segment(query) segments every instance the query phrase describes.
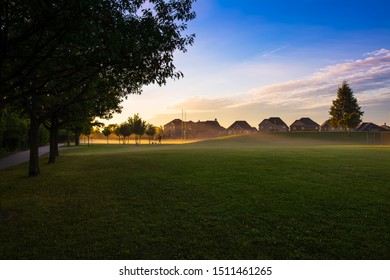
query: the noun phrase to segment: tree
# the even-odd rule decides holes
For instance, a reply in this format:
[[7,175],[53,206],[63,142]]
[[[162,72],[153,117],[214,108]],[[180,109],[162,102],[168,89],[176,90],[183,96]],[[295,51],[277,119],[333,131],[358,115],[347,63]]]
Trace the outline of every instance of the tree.
[[353,92],[346,81],[344,81],[341,87],[338,88],[337,96],[336,100],[334,100],[329,112],[331,116],[330,123],[332,127],[340,127],[346,129],[350,134],[351,129],[356,128],[362,121],[362,117],[364,113],[361,108],[358,104],[357,99],[354,97]]
[[77,103],[93,100],[87,114],[80,114],[86,119],[99,115],[95,110],[103,100],[107,100],[107,91],[112,93],[114,107],[118,106],[118,101],[128,94],[139,94],[143,85],[154,83],[164,85],[168,78],[180,78],[184,75],[175,69],[173,62],[173,55],[176,50],[186,52],[186,46],[193,44],[194,35],[183,34],[187,26],[187,22],[195,18],[195,14],[191,10],[193,0],[126,0],[78,0],[70,1],[57,0],[53,1],[4,1],[0,6],[0,107],[12,103],[21,105],[30,118],[30,157],[29,176],[36,176],[40,174],[38,155],[39,129],[42,123],[49,123],[52,136],[58,128],[59,115]]
[[151,141],[151,139],[156,133],[156,127],[151,124],[147,124],[146,127],[145,134],[148,135],[149,139],[149,145]]
[[129,125],[131,128],[133,134],[134,132],[135,136],[135,142],[137,146],[140,142],[142,135],[145,134],[146,126],[146,121],[142,120],[142,118],[138,115],[140,114],[136,114],[132,117],[129,117],[128,120]]
[[109,144],[109,143],[108,139],[111,134],[115,131],[115,125],[113,124],[111,124],[105,127],[104,128],[102,132],[105,137],[106,135],[107,140],[107,144]]
[[163,136],[165,136],[164,131],[163,125],[162,127],[160,124],[160,126],[156,128],[156,134]]
[[0,150],[2,149],[8,151],[15,151],[19,149],[25,149],[29,146],[27,145],[28,141],[28,119],[20,116],[20,115],[10,108],[6,110],[4,109],[1,115],[0,120]]
[[118,128],[119,135],[122,135],[123,137],[123,144],[126,144],[126,137],[130,137],[132,133],[132,129],[129,123],[127,122],[123,122],[125,123],[120,124]]
[[118,138],[118,142],[120,145],[120,139],[121,141],[120,137],[121,139],[120,125],[115,125],[114,132],[114,133]]

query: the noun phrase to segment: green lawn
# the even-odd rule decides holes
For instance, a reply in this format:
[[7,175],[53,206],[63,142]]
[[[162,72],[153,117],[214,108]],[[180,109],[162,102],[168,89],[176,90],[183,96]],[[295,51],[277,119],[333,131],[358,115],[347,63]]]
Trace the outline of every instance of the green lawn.
[[365,146],[365,134],[355,134],[351,137],[341,134],[288,133],[284,134],[259,134],[242,137],[230,137],[184,145],[97,145],[63,149],[58,163],[48,166],[42,158],[42,175],[37,178],[26,178],[27,164],[0,171],[0,192],[2,207],[0,222],[0,259],[390,259],[390,146]]

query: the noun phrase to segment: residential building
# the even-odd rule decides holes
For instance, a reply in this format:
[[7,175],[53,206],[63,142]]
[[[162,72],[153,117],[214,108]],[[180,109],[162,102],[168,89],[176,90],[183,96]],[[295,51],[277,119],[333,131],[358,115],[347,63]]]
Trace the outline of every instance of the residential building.
[[164,125],[164,133],[165,137],[179,139],[177,138],[182,138],[184,134],[184,123],[182,120],[178,119],[175,119],[170,122]]
[[365,132],[387,132],[389,131],[386,127],[377,125],[371,122],[362,122],[356,129],[356,131]]
[[327,120],[321,125],[320,130],[320,131],[325,132],[337,132],[344,131],[344,129],[340,127],[332,127],[330,123],[330,120],[329,119]]
[[179,119],[176,119],[164,125],[164,133],[166,137],[176,139],[198,139],[211,138],[218,137],[226,135],[226,129],[220,125],[216,118],[214,121],[209,120],[207,121],[201,121],[195,122],[191,121],[185,122]]
[[290,125],[290,131],[319,131],[320,129],[320,125],[309,118],[305,117],[295,121],[294,123]]
[[227,129],[228,135],[247,134],[253,133],[257,132],[257,129],[255,127],[251,127],[246,121],[242,121],[236,121]]
[[280,118],[278,117],[272,117],[268,119],[264,119],[258,126],[259,126],[259,131],[268,132],[274,131],[283,132],[287,132],[289,129],[288,125]]

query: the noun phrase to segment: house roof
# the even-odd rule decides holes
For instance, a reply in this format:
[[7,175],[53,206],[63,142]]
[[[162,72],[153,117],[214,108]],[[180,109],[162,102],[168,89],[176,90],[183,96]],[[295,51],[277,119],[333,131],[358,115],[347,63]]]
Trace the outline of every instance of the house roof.
[[300,125],[309,126],[307,127],[312,126],[318,126],[320,125],[309,118],[307,117],[303,117],[305,118],[302,118],[298,120],[297,120],[292,124],[291,125],[291,126],[296,125]]
[[330,121],[330,119],[326,120],[321,126],[321,127],[330,126],[331,126]]
[[287,126],[287,124],[279,117],[271,117],[268,119],[264,119],[260,124],[264,122],[268,122],[273,125],[280,126]]
[[221,126],[217,120],[211,121],[212,120],[208,120],[203,122],[199,121],[196,123],[194,123],[200,126],[206,127],[210,129],[223,130],[225,130],[225,128]]
[[390,131],[390,125],[389,127],[386,123],[380,127],[384,128],[385,128],[385,129]]
[[170,122],[164,125],[169,125],[173,123],[175,125],[181,125],[182,124],[182,120],[178,119],[175,119]]
[[234,129],[238,126],[239,127],[243,130],[256,130],[256,128],[252,127],[245,121],[236,121],[230,126],[229,126],[228,130],[230,130]]
[[387,131],[389,130],[385,128],[375,124],[371,122],[363,122],[355,129],[358,131]]

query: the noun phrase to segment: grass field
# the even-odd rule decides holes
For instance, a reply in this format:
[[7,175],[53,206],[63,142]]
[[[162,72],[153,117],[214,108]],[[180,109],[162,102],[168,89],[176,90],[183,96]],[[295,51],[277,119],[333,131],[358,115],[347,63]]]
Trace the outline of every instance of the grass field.
[[0,259],[390,259],[390,148],[386,146],[366,146],[364,134],[354,134],[351,138],[343,134],[288,133],[284,134],[260,134],[238,137],[231,137],[182,145],[97,145],[63,149],[58,163],[52,165],[42,164],[42,175],[37,178],[26,178],[27,164],[0,171],[0,194],[2,211],[0,215]]

